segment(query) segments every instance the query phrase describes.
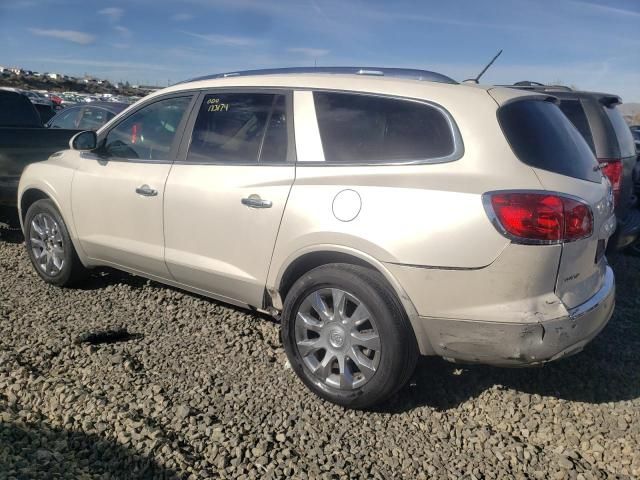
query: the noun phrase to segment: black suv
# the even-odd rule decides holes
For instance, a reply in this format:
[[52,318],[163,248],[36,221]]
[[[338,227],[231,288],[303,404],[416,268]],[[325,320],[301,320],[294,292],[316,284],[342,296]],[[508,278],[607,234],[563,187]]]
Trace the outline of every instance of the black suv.
[[616,107],[623,102],[617,95],[595,92],[579,91],[563,86],[553,86],[530,82],[518,82],[513,85],[504,85],[514,88],[550,94],[558,99],[560,108],[586,140],[601,166],[601,170],[609,179],[613,188],[615,203],[615,211],[619,226],[609,245],[611,249],[620,250],[632,244],[640,235],[640,211],[636,207],[637,200],[634,191],[634,183],[633,172],[636,165],[637,154],[633,136],[620,111]]

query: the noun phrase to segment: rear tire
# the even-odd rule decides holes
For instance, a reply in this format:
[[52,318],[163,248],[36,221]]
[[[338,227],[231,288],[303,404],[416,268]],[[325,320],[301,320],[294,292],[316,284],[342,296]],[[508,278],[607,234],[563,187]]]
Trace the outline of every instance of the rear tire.
[[52,201],[48,199],[42,199],[33,203],[29,208],[26,214],[24,223],[25,235],[25,243],[29,257],[37,273],[45,282],[62,287],[71,286],[86,278],[88,271],[81,263],[71,240],[65,223]]
[[284,347],[292,368],[310,390],[322,398],[336,404],[352,408],[369,408],[383,401],[403,387],[413,373],[418,356],[416,339],[403,307],[380,273],[368,268],[347,264],[330,264],[315,268],[297,280],[286,296],[282,317],[281,332]]

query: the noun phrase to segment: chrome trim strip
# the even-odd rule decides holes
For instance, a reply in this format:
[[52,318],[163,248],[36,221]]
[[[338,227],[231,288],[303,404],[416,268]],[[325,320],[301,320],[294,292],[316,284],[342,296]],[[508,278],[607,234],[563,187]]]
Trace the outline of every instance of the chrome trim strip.
[[607,265],[606,267],[605,278],[602,286],[599,291],[583,304],[568,310],[570,319],[576,319],[587,314],[592,311],[595,310],[615,292],[615,277],[612,268]]

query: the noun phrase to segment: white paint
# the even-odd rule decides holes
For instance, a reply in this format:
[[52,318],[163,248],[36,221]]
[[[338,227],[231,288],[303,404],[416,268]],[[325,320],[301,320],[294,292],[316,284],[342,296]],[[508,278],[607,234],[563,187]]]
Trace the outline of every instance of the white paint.
[[294,122],[297,162],[324,162],[324,157],[323,148],[317,122],[313,93],[310,91],[294,91]]

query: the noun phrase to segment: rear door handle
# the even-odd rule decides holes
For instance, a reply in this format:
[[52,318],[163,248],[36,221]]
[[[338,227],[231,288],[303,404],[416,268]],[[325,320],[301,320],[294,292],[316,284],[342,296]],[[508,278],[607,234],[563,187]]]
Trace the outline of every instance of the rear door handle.
[[158,192],[158,191],[150,187],[146,184],[136,188],[136,193],[142,196],[146,196],[150,197],[153,196],[157,196]]
[[248,197],[241,199],[241,203],[251,208],[271,208],[273,203],[269,200],[265,200],[261,199],[258,195],[253,194]]

